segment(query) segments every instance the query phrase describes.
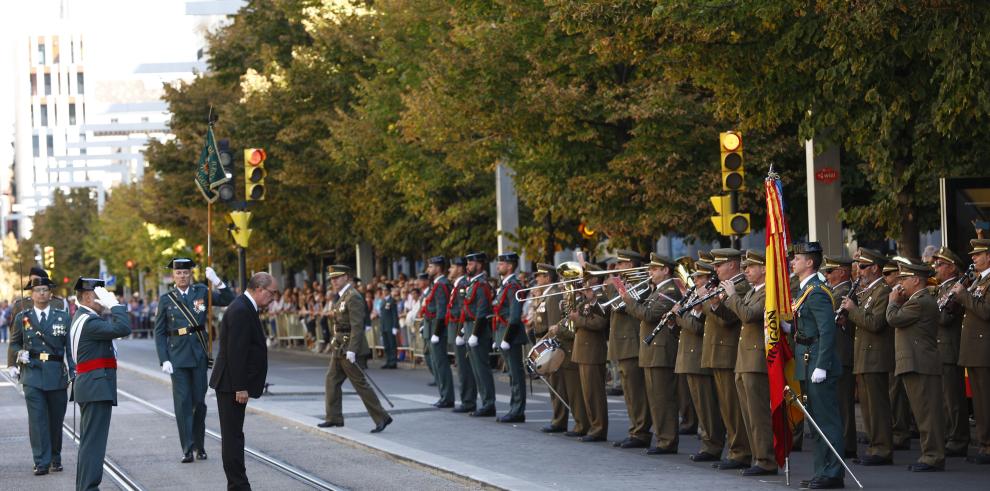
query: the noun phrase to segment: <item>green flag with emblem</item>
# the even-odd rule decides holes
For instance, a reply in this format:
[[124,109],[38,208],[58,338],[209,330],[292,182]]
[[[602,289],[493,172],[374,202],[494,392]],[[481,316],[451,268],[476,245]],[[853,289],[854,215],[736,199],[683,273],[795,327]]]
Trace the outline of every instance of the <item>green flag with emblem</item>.
[[195,180],[198,188],[210,204],[215,202],[219,195],[216,188],[229,180],[220,162],[219,153],[211,124],[208,129],[205,145],[201,153],[197,167]]

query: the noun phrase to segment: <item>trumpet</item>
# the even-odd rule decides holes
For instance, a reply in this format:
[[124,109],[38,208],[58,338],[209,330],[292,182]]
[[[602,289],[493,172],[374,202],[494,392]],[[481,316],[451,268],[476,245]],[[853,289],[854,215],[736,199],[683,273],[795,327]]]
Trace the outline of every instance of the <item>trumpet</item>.
[[642,266],[630,268],[620,269],[601,271],[587,271],[586,273],[591,275],[598,276],[604,276],[614,274],[618,274],[638,272],[643,272],[648,270],[650,266]]
[[[956,282],[964,285],[968,282],[972,282],[975,277],[975,264],[970,264],[970,265],[961,277]],[[939,311],[943,312],[953,300],[955,296],[953,292],[950,292],[939,298],[937,303]]]
[[[649,287],[648,283],[651,281],[652,277],[648,277],[629,288],[629,292],[633,297],[634,299],[639,300],[642,294],[648,291]],[[610,306],[614,303],[619,302],[614,308],[620,308],[626,305],[622,299],[621,295],[617,295],[617,296],[601,304],[602,308]]]
[[[520,289],[515,292],[515,297],[517,301],[523,301],[527,298],[526,293],[533,290],[548,288],[554,286],[562,286],[566,288],[570,285],[583,281],[585,274],[592,274],[599,275],[606,272],[585,271],[581,265],[575,261],[567,261],[558,266],[556,270],[559,277],[564,279],[562,281]],[[629,272],[619,273],[626,281],[633,281],[641,279],[649,275],[648,271],[630,271],[638,268],[630,268]],[[528,298],[533,299],[543,298],[551,296],[562,295],[567,291],[562,291]],[[584,290],[589,288],[594,289],[604,288],[604,285],[597,285],[592,287],[588,287],[572,290],[576,292]]]

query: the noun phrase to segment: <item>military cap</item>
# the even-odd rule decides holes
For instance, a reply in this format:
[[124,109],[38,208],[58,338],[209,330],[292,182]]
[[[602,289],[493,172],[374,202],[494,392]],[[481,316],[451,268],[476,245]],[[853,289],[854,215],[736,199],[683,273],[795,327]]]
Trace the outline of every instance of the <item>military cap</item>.
[[519,257],[517,253],[511,251],[507,251],[497,256],[497,260],[500,262],[505,262],[514,263],[518,264],[519,261]]
[[90,291],[95,290],[96,287],[105,287],[105,281],[101,279],[87,278],[79,277],[76,282],[74,288],[75,291]]
[[429,276],[427,273],[423,272],[417,274],[416,278],[422,280],[429,280]]
[[934,272],[931,267],[925,264],[916,264],[897,262],[898,270],[898,277],[903,278],[915,276],[926,279],[934,275]]
[[944,247],[939,248],[933,256],[935,258],[941,259],[948,262],[953,263],[960,270],[964,269],[965,265],[964,261],[956,254],[948,248],[943,246]]
[[971,256],[976,254],[983,253],[990,251],[990,239],[971,239],[970,244],[971,250],[967,254]]
[[678,265],[675,261],[666,256],[661,255],[651,252],[650,257],[649,266],[665,266],[669,267],[673,270]]
[[759,265],[765,265],[766,261],[764,255],[758,253],[753,250],[746,250],[743,257],[742,266]]
[[471,261],[485,263],[483,262],[487,262],[487,257],[486,253],[482,252],[474,252],[465,256],[465,259],[470,262]]
[[555,267],[552,265],[544,263],[537,263],[537,268],[534,274],[537,275],[544,274],[551,275],[555,271]]
[[881,266],[881,267],[887,263],[887,259],[881,252],[874,249],[866,248],[860,248],[858,257],[855,258],[855,262],[866,264],[875,264]]
[[446,258],[443,256],[436,256],[429,258],[428,262],[429,264],[444,265],[446,262]]
[[595,271],[599,272],[604,271],[603,268],[600,267],[594,264],[586,264],[584,269],[587,271]]
[[467,262],[466,258],[462,256],[455,256],[455,257],[451,259],[451,264],[459,266],[466,266]]
[[805,254],[823,254],[823,250],[819,242],[814,241],[812,242],[808,242],[795,244],[792,250],[794,255]]
[[845,256],[832,256],[826,255],[822,257],[824,261],[823,263],[822,270],[826,272],[843,267],[850,268],[853,261],[853,259]]
[[710,263],[702,261],[698,261],[695,265],[695,271],[690,275],[693,277],[711,275],[715,273],[714,267]]
[[739,260],[742,254],[739,250],[732,248],[718,248],[711,251],[713,258],[711,262],[712,265],[717,265],[732,260]]
[[702,251],[698,250],[698,262],[704,262],[710,264],[714,261],[714,258],[710,251]]
[[613,264],[617,263],[619,261],[614,256],[610,256],[605,258],[597,263],[601,267],[606,267]]
[[184,258],[174,258],[168,263],[167,267],[173,270],[189,270],[193,268],[196,264],[192,259]]
[[24,290],[31,290],[36,287],[43,286],[53,287],[57,284],[46,276],[45,277],[31,278],[23,289]]
[[635,251],[623,249],[616,250],[616,258],[618,262],[627,262],[641,263],[643,260],[643,256]]
[[345,275],[353,275],[353,269],[348,266],[342,265],[332,265],[327,267],[327,278],[334,278]]
[[44,278],[48,278],[48,274],[46,270],[38,266],[32,266],[30,269],[29,276],[36,276]]

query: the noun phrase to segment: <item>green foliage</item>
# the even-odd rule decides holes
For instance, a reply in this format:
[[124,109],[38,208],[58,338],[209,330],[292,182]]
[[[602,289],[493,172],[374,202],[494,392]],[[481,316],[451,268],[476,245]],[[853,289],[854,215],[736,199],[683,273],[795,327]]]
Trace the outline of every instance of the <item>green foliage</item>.
[[[75,279],[81,276],[94,277],[99,276],[99,257],[90,253],[88,242],[95,238],[90,234],[97,219],[97,203],[92,190],[83,188],[75,188],[66,193],[59,190],[54,193],[52,204],[35,214],[32,237],[20,244],[18,249],[24,251],[22,259],[27,263],[21,268],[25,273],[35,263],[31,255],[35,244],[41,247],[52,246],[55,250],[55,266],[52,278],[59,286],[60,294],[65,294],[74,283]],[[62,279],[67,276],[70,280],[68,287],[64,287]]]

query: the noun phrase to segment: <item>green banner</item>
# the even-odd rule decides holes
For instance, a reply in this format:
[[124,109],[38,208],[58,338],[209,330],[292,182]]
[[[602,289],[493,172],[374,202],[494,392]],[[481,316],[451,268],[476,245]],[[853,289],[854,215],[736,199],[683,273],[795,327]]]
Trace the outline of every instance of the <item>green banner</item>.
[[212,124],[208,129],[205,145],[201,153],[197,167],[195,179],[197,186],[208,202],[212,203],[216,201],[219,195],[215,190],[218,186],[228,181],[226,174],[220,162],[219,153],[213,131]]

